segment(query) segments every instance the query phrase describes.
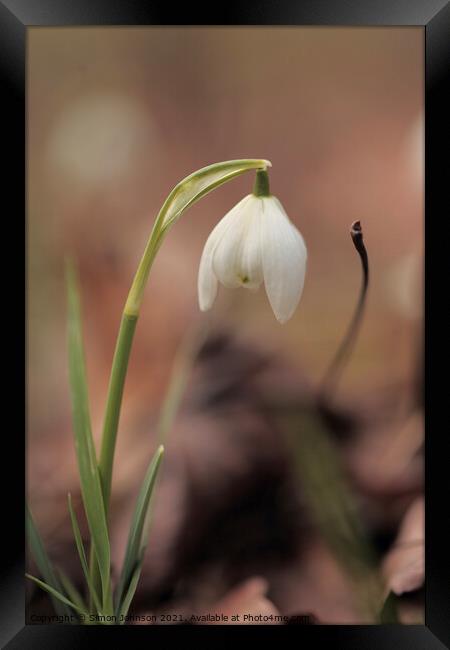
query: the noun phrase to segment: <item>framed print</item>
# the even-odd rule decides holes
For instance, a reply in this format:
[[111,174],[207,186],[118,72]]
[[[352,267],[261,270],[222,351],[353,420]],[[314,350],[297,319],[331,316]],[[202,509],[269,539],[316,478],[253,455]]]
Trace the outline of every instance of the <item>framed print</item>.
[[101,3],[2,0],[0,7],[2,93],[4,109],[4,249],[14,253],[5,260],[5,385],[19,397],[15,407],[5,398],[4,467],[9,470],[4,498],[1,598],[2,645],[9,649],[77,647],[98,642],[160,644],[169,639],[198,643],[217,634],[280,637],[291,633],[307,644],[326,643],[341,648],[449,648],[448,486],[443,316],[433,316],[446,301],[439,284],[446,278],[443,221],[447,208],[449,5],[443,1],[257,3],[258,7],[219,7],[217,16],[191,8],[174,19],[162,3]]

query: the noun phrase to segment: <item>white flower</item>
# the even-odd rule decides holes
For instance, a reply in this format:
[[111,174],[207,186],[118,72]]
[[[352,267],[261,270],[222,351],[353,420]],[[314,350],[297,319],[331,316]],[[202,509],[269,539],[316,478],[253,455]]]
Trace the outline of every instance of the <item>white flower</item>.
[[293,315],[301,296],[304,283],[307,255],[306,247],[302,236],[289,219],[283,207],[277,198],[269,194],[267,184],[267,195],[259,196],[252,194],[245,197],[223,217],[210,234],[204,248],[200,263],[198,279],[198,290],[200,310],[205,311],[211,308],[216,298],[219,280],[226,288],[244,287],[255,290],[264,282],[269,301],[278,321],[283,324]]

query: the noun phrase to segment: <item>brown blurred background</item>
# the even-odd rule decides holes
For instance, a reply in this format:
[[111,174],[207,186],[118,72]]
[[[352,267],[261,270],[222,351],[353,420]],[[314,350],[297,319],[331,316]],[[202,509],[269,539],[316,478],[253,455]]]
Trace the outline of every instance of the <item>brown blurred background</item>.
[[[370,259],[371,281],[366,314],[354,353],[339,386],[339,403],[350,410],[357,404],[367,425],[346,455],[356,477],[376,476],[387,463],[379,453],[405,425],[414,428],[406,449],[415,451],[422,427],[421,414],[413,406],[414,423],[395,420],[406,404],[415,403],[421,350],[423,219],[423,34],[422,28],[31,28],[28,43],[28,488],[35,515],[52,554],[66,560],[70,535],[65,508],[66,491],[76,492],[77,474],[71,430],[66,357],[64,255],[73,253],[80,271],[94,437],[98,440],[116,334],[125,297],[156,214],[173,185],[194,170],[220,160],[261,157],[272,161],[271,187],[306,240],[309,257],[304,293],[294,318],[282,327],[275,321],[263,289],[256,293],[221,289],[212,313],[199,315],[195,283],[202,248],[212,227],[253,186],[252,174],[245,175],[212,193],[188,211],[166,239],[152,271],[138,327],[127,380],[115,471],[117,522],[126,521],[143,469],[154,447],[151,428],[165,392],[175,352],[187,329],[204,320],[239,344],[238,359],[247,351],[273,359],[288,385],[301,381],[313,392],[343,336],[357,298],[361,270],[348,233],[351,222],[360,218]],[[201,407],[195,417],[181,415],[172,443],[181,457],[189,444],[200,447],[208,468],[219,444],[208,434],[197,434],[204,426]],[[283,611],[313,611],[329,620],[352,619],[352,609],[319,611],[324,595],[305,592],[279,587],[275,605]],[[184,510],[186,496],[175,480],[160,518],[167,538],[177,526],[172,509]],[[389,521],[392,535],[421,485],[415,473],[414,488],[403,496]],[[373,521],[379,522],[385,505],[373,502]],[[403,472],[394,459],[394,475]],[[118,522],[117,540],[124,538]]]

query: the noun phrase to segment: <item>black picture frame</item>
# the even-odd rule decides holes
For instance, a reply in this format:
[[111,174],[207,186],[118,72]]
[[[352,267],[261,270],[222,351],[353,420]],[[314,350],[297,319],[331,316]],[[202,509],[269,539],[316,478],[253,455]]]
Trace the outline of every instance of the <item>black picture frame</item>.
[[[448,258],[448,246],[441,224],[445,224],[448,188],[448,134],[446,119],[450,112],[446,94],[450,56],[450,4],[445,0],[356,0],[260,1],[253,3],[220,3],[213,13],[204,6],[188,4],[174,22],[169,4],[159,1],[133,0],[114,2],[106,0],[0,0],[0,60],[3,119],[2,158],[4,165],[2,189],[3,260],[7,251],[12,253],[11,262],[4,263],[3,296],[5,335],[2,357],[8,387],[17,400],[2,408],[13,416],[3,432],[3,474],[7,463],[10,476],[2,501],[2,546],[0,606],[0,641],[7,650],[76,648],[110,640],[118,647],[132,635],[132,644],[169,643],[181,634],[187,642],[198,643],[208,634],[217,633],[217,626],[154,626],[114,627],[49,625],[45,626],[25,626],[25,533],[24,528],[25,441],[26,419],[21,419],[25,409],[25,311],[22,289],[25,285],[24,255],[26,198],[26,55],[27,29],[32,26],[145,25],[300,25],[359,26],[423,26],[425,42],[425,250],[425,309],[426,535],[426,625],[337,626],[333,625],[303,626],[290,631],[305,648],[321,643],[347,650],[403,649],[432,650],[450,646],[450,530],[446,504],[450,490],[448,459],[450,454],[449,429],[444,418],[447,400],[444,345],[448,336],[443,317],[437,314],[448,294],[438,288],[441,279],[450,277],[443,267]],[[257,626],[235,628],[222,626],[219,633],[225,641],[238,630],[239,635],[258,635],[261,628]],[[289,626],[264,626],[264,639],[286,637]]]

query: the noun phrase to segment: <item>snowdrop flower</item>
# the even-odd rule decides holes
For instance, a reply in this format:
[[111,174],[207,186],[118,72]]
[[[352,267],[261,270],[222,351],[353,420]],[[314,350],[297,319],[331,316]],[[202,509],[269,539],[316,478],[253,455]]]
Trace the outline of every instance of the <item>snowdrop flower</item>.
[[198,290],[200,310],[205,311],[211,308],[216,297],[219,281],[227,288],[242,287],[255,290],[264,282],[269,301],[278,321],[283,324],[293,315],[301,296],[304,283],[307,255],[306,247],[302,236],[289,219],[279,200],[270,194],[267,171],[258,171],[253,193],[245,197],[222,218],[208,237],[201,258],[198,279]]

